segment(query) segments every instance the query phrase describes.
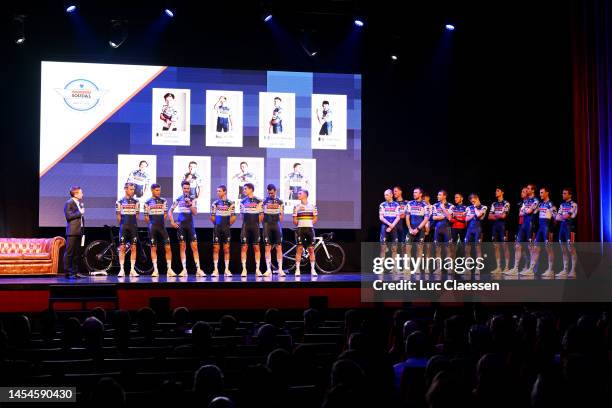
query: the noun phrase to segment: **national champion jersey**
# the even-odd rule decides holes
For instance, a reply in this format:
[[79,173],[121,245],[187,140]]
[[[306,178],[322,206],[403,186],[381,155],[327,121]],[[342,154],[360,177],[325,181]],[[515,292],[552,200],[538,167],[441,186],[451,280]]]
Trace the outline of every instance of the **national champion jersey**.
[[273,198],[268,196],[263,202],[264,223],[273,224],[280,222],[280,214],[282,214],[284,208],[283,205],[283,201],[277,198]]
[[293,216],[297,217],[298,223],[298,228],[306,227],[309,228],[313,227],[313,219],[318,215],[317,208],[315,205],[308,203],[304,204],[300,203],[294,206],[293,212]]
[[218,199],[212,203],[211,208],[211,214],[214,218],[214,224],[220,226],[230,226],[230,219],[235,213],[235,206],[233,201],[225,199],[226,200]]
[[129,198],[125,197],[121,199],[116,201],[116,212],[121,215],[120,225],[137,225],[137,216],[139,209],[139,201],[133,197]]
[[[438,202],[433,205],[432,213],[432,217],[436,216],[440,216],[445,217],[441,220],[434,220],[436,224],[439,223],[448,225],[449,220],[447,219],[442,207],[442,202]],[[444,204],[444,208],[446,208],[448,212],[452,214],[454,206],[447,202]]]
[[[562,202],[560,205],[557,213],[561,216],[561,223],[566,225],[573,226],[574,220],[577,214],[578,208],[577,204],[572,200]],[[563,217],[567,214],[569,214],[569,218],[565,219]]]
[[[508,201],[504,200],[498,201],[500,200],[493,202],[490,207],[490,214],[495,214],[493,215],[500,216],[506,214],[506,217],[510,210],[510,205]],[[495,219],[494,222],[505,223],[505,219]]]
[[[533,217],[535,213],[535,211],[538,207],[539,202],[536,198],[532,197],[533,198],[526,198],[522,203],[520,208],[519,215],[522,216],[523,224],[529,224],[533,221]],[[533,214],[527,214],[527,209],[533,209]]]
[[556,216],[556,212],[557,212],[556,208],[552,202],[550,200],[546,201],[541,201],[538,206],[538,211],[539,225],[542,226],[546,225],[549,226]]
[[132,171],[129,176],[127,182],[135,184],[135,185],[144,186],[149,184],[149,177],[147,173],[138,169],[139,170]]
[[379,216],[383,216],[388,222],[393,223],[400,214],[399,210],[401,206],[397,202],[393,201],[383,201],[379,206]]
[[263,211],[262,202],[263,201],[256,197],[251,198],[247,197],[240,202],[240,211],[243,215],[243,225],[259,225],[259,216]]
[[173,122],[177,122],[178,120],[178,111],[173,107],[169,105],[163,105],[161,111],[162,115],[167,119],[172,121]]
[[412,200],[407,203],[405,208],[405,212],[408,217],[409,215],[410,224],[412,228],[417,228],[424,219],[429,215],[428,204],[422,200]]
[[217,107],[216,111],[219,118],[229,118],[230,114],[231,114],[231,110],[229,106],[222,105]]
[[453,205],[451,224],[451,228],[462,229],[466,228],[466,215],[467,207],[463,204]]
[[[191,212],[191,208],[196,205],[196,197],[193,195],[186,196],[182,195],[175,199],[172,207],[175,207],[174,212],[178,213],[177,221],[182,222],[189,222],[193,223],[193,213]],[[187,199],[191,200],[191,206],[187,204]]]
[[144,203],[144,213],[149,216],[149,225],[164,225],[165,221],[164,216],[168,210],[167,200],[163,198],[158,198],[152,197]]
[[[486,216],[487,207],[482,205],[477,206],[471,205],[466,209],[466,217],[473,217],[468,223],[468,229],[480,228],[481,224],[481,220]],[[480,218],[476,216],[476,210],[483,211],[482,215]]]

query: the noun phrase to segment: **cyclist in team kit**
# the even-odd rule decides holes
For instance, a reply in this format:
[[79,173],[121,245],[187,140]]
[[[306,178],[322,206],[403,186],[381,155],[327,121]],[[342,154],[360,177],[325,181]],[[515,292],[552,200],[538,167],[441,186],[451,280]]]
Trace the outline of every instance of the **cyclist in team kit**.
[[157,246],[159,242],[163,243],[165,250],[165,255],[167,270],[167,276],[176,276],[176,274],[172,269],[172,256],[169,236],[165,226],[165,221],[168,215],[168,207],[167,200],[161,197],[161,188],[159,184],[152,184],[151,189],[152,197],[144,203],[144,217],[148,227],[151,246],[151,258],[154,270],[151,276],[155,277],[158,276],[157,253]]
[[[171,225],[177,230],[177,234],[180,246],[180,251],[181,261],[183,269],[178,276],[182,277],[187,275],[186,257],[186,242],[190,243],[196,267],[196,276],[199,277],[207,276],[201,268],[198,249],[197,236],[194,220],[194,216],[197,215],[197,199],[191,193],[191,187],[189,181],[183,181],[181,184],[183,194],[175,199],[169,212],[169,217]],[[173,212],[179,212],[175,223],[173,216]]]
[[389,189],[384,192],[384,200],[379,206],[379,218],[381,222],[379,241],[381,245],[380,254],[381,258],[384,258],[387,251],[387,246],[390,245],[393,258],[397,255],[397,247],[398,239],[396,226],[401,220],[399,211],[400,205],[395,201],[393,201],[393,191]]
[[[510,262],[509,248],[507,242],[507,238],[506,234],[507,228],[506,220],[510,210],[510,203],[504,199],[504,191],[503,187],[497,187],[495,191],[496,200],[491,204],[489,213],[488,220],[493,222],[492,229],[492,242],[495,242],[494,248],[497,266],[490,274],[498,275],[509,268]],[[500,248],[501,250],[503,247],[504,259],[505,264],[502,264]]]
[[[572,199],[573,191],[569,187],[562,190],[562,198],[563,202],[560,204],[556,219],[559,223],[559,242],[561,243],[563,255],[563,268],[560,272],[556,274],[555,278],[576,278],[576,270],[575,272],[577,257],[576,250],[574,246],[575,238],[575,221],[578,211],[578,205]],[[571,256],[571,269],[569,268],[570,254]]]
[[255,272],[256,276],[262,276],[260,269],[260,225],[263,220],[263,213],[262,200],[254,196],[254,185],[250,183],[244,184],[244,189],[246,196],[240,203],[240,213],[243,214],[243,222],[241,232],[241,256],[242,270],[241,277],[247,277],[247,271],[246,264],[247,260],[248,245],[252,246],[255,258],[256,269]]
[[119,257],[120,269],[117,276],[121,277],[125,276],[124,266],[125,260],[126,246],[129,246],[131,266],[129,275],[132,277],[137,277],[139,276],[135,269],[138,238],[137,221],[139,213],[139,201],[134,197],[135,191],[135,185],[132,183],[126,183],[124,186],[125,196],[119,200],[115,204],[117,221],[120,229],[119,234]]
[[278,273],[280,277],[285,276],[282,265],[283,258],[282,247],[282,220],[284,212],[284,204],[282,200],[277,197],[277,190],[275,184],[267,184],[268,197],[263,202],[263,235],[265,246],[266,271],[263,276],[271,276],[271,254],[272,248],[276,248],[276,257],[278,265]]
[[311,276],[317,276],[315,269],[314,244],[315,235],[314,226],[318,219],[318,211],[316,206],[308,202],[308,190],[303,189],[299,191],[298,196],[300,203],[294,206],[293,213],[293,221],[297,228],[296,239],[297,237],[296,260],[296,265],[295,276],[300,276],[300,261],[304,247],[306,247],[308,252],[311,266]]
[[227,187],[222,184],[217,189],[217,198],[210,207],[210,220],[213,224],[213,259],[214,267],[212,276],[219,276],[219,251],[222,244],[223,246],[223,255],[225,263],[225,276],[233,276],[229,269],[230,257],[230,243],[231,239],[230,228],[236,220],[236,212],[233,200],[227,200]]

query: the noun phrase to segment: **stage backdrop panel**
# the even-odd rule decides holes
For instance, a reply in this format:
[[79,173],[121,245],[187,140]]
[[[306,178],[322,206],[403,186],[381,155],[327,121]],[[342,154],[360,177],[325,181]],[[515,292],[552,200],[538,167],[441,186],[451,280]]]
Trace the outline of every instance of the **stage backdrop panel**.
[[[319,210],[319,228],[361,229],[361,75],[355,74],[237,70],[160,66],[150,66],[42,61],[41,66],[41,97],[39,226],[61,226],[65,224],[63,207],[71,185],[83,187],[87,209],[87,226],[99,226],[115,223],[115,201],[130,173],[137,170],[141,160],[147,160],[146,172],[150,183],[160,183],[163,196],[172,201],[192,161],[197,163],[199,202],[199,213],[195,218],[197,227],[211,227],[208,211],[218,185],[225,184],[231,189],[229,199],[237,200],[239,186],[230,176],[240,171],[240,162],[246,158],[258,175],[256,194],[263,195],[267,184],[275,184],[284,192],[289,166],[303,161],[313,199]],[[143,188],[141,201],[150,197],[150,188]],[[325,115],[333,124],[321,131]],[[323,100],[329,101],[329,114],[323,112]],[[242,225],[240,216],[235,226]],[[278,120],[282,119],[282,132]]]

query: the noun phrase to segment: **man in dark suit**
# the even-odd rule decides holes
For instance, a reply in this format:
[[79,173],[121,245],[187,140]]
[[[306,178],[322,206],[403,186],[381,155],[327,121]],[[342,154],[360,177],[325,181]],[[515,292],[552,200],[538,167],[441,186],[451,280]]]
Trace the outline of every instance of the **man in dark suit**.
[[84,231],[84,214],[85,210],[83,200],[83,192],[81,188],[77,186],[73,186],[70,190],[70,199],[67,200],[64,206],[64,212],[67,223],[66,226],[66,249],[64,257],[64,267],[67,278],[72,279],[85,277],[78,272],[80,261],[82,243]]

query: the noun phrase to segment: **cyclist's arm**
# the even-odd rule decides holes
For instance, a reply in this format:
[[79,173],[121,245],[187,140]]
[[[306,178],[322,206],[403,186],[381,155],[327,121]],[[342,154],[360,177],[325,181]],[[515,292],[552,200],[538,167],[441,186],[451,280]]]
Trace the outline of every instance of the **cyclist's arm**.
[[382,204],[379,207],[379,220],[384,224],[391,227],[391,223],[384,218],[384,208]]
[[190,210],[193,215],[197,215],[197,199],[194,199],[191,204]]
[[216,212],[216,205],[214,202],[211,206],[210,216],[210,220],[213,224],[213,225],[215,224]]
[[118,201],[116,204],[116,215],[117,223],[120,224],[121,222],[121,205]]
[[313,225],[317,223],[318,219],[318,210],[316,206],[313,209],[313,221],[312,219]]
[[174,218],[173,217],[173,213],[177,205],[177,204],[176,200],[172,205],[169,211],[168,212],[168,217],[170,221],[171,224],[175,224]]
[[150,219],[149,214],[149,206],[145,204],[144,211],[144,221],[148,224]]
[[282,222],[283,221],[284,209],[284,204],[281,204],[279,218],[279,222]]
[[230,227],[236,221],[235,206],[233,203],[230,207],[230,214],[231,212],[230,219]]

